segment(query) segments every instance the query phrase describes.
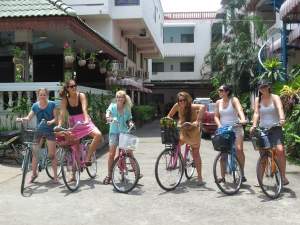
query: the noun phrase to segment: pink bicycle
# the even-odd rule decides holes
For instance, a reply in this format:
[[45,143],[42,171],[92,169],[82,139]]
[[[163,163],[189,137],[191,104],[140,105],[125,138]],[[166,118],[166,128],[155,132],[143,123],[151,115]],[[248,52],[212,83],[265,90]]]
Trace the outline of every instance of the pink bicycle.
[[162,130],[162,141],[165,145],[165,149],[161,152],[156,161],[155,168],[155,177],[160,187],[165,190],[168,191],[174,190],[180,183],[182,179],[184,172],[187,179],[192,179],[195,169],[194,159],[192,159],[191,150],[190,146],[186,144],[184,154],[183,156],[181,152],[181,147],[179,143],[179,137],[178,130],[176,131],[169,129]]
[[62,176],[64,183],[69,190],[73,192],[77,190],[80,184],[80,175],[85,168],[90,178],[95,178],[97,174],[97,164],[95,152],[92,156],[91,160],[92,164],[88,168],[85,164],[85,160],[88,149],[88,146],[91,142],[91,140],[85,140],[81,139],[79,142],[79,150],[76,149],[76,144],[78,144],[78,140],[77,142],[72,135],[72,131],[76,129],[81,129],[79,128],[86,124],[80,122],[76,124],[71,128],[67,129],[60,127],[56,127],[54,128],[58,145],[64,149],[61,159],[61,166]]

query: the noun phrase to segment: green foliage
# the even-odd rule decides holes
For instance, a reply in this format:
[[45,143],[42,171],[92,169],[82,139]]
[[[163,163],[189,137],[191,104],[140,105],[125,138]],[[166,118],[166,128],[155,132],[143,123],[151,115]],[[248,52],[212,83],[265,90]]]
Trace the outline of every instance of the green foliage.
[[140,121],[145,122],[149,121],[153,119],[155,114],[155,110],[154,106],[144,105],[137,105],[139,106],[134,106],[132,110],[133,118],[136,121]]
[[79,57],[77,57],[81,60],[86,60],[86,51],[85,50],[81,48],[80,51]]
[[75,56],[75,51],[74,50],[68,42],[65,42],[64,47],[64,56]]
[[12,49],[12,53],[15,58],[23,58],[25,54],[25,51],[20,48],[21,47],[16,46]]
[[11,114],[7,114],[3,120],[0,116],[0,131],[7,131],[16,130],[18,129],[17,125],[15,121],[16,115],[13,113],[9,113]]
[[300,160],[300,136],[299,138],[300,130],[300,105],[298,104],[294,106],[294,107],[291,114],[287,119],[287,121],[284,127],[284,133],[286,149],[287,153],[291,158]]
[[17,116],[21,117],[27,115],[31,109],[31,103],[28,103],[28,98],[26,97],[21,97],[19,104],[12,107],[12,112],[16,114]]
[[275,57],[276,58],[268,58],[263,64],[266,70],[265,72],[260,75],[257,79],[258,80],[268,80],[271,82],[279,81],[283,81],[284,79],[284,70],[282,64],[282,63],[279,59]]
[[107,134],[109,130],[109,126],[106,122],[105,114],[108,107],[113,97],[112,95],[99,95],[88,93],[85,95],[87,96],[88,104],[88,111],[91,118],[95,125],[99,128],[102,133],[103,134]]
[[94,63],[96,62],[96,53],[92,52],[91,51],[89,58],[88,59],[89,63],[93,64]]

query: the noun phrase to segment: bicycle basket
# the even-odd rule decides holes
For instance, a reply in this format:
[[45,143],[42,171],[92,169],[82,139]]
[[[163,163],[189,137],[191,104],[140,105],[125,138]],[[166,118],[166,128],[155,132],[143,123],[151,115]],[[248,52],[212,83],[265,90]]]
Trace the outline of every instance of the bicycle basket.
[[215,151],[226,152],[230,152],[233,142],[233,138],[234,132],[231,131],[231,132],[218,133],[213,136],[212,139],[212,143]]
[[34,143],[36,138],[37,131],[33,129],[25,129],[27,130],[23,130],[21,136],[22,142]]
[[138,137],[135,136],[131,134],[125,133],[120,133],[119,140],[119,148],[121,148],[127,150],[137,150],[138,142]]
[[257,150],[263,149],[267,149],[271,148],[271,144],[267,135],[261,132],[256,132],[252,138],[251,139],[254,149]]
[[179,140],[179,132],[177,128],[163,128],[162,126],[161,131],[161,136],[162,144],[177,144]]

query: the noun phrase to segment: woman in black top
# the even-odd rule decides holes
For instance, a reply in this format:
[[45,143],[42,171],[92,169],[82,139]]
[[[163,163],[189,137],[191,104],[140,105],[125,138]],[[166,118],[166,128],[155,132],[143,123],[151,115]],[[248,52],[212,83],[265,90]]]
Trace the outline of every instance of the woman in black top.
[[63,87],[63,89],[60,94],[62,98],[61,104],[60,115],[58,126],[60,126],[64,123],[65,113],[67,110],[69,114],[69,120],[70,126],[74,126],[78,122],[83,122],[85,125],[83,129],[78,129],[73,132],[74,135],[78,140],[88,135],[93,138],[92,142],[89,147],[88,153],[85,160],[87,166],[91,166],[91,158],[92,154],[96,151],[96,149],[100,142],[102,136],[99,130],[93,123],[90,117],[87,112],[87,102],[86,97],[84,93],[79,93],[77,90],[77,85],[75,80],[71,80],[67,81]]

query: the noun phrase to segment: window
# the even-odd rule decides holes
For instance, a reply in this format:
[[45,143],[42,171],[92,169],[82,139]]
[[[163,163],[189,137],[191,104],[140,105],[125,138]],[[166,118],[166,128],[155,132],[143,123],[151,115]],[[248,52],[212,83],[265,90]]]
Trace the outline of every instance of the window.
[[134,5],[138,5],[140,4],[140,0],[115,0],[115,5],[118,6],[123,6]]
[[181,43],[193,43],[194,41],[194,35],[192,34],[181,34]]
[[136,51],[137,51],[136,47],[130,39],[128,39],[128,58],[134,62],[136,63]]
[[174,69],[174,65],[172,65],[174,64],[170,65],[170,70],[173,71]]
[[152,65],[152,70],[153,74],[155,74],[159,72],[164,72],[164,63],[162,62],[153,62]]
[[173,43],[174,41],[174,37],[172,35],[170,38],[170,43]]
[[194,72],[194,62],[181,62],[180,65],[180,72]]

